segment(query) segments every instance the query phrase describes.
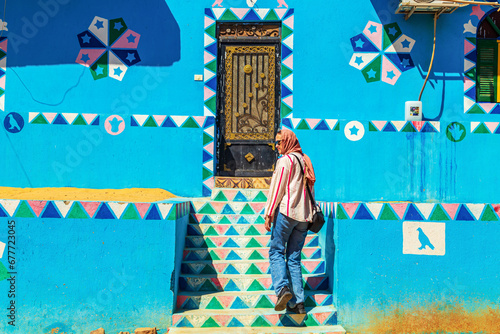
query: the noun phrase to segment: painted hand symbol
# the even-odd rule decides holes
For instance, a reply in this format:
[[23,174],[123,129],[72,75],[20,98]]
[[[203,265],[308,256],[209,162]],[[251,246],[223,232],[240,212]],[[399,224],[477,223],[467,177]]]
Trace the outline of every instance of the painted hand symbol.
[[462,137],[463,131],[460,126],[459,124],[455,124],[450,128],[450,132],[454,140],[458,141]]

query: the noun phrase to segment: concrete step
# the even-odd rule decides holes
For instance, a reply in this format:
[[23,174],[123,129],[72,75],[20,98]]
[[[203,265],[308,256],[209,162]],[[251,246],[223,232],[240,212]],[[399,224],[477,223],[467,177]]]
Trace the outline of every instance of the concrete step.
[[[228,309],[274,308],[277,298],[274,291],[268,291],[246,292],[219,292],[215,293],[197,292],[183,292],[177,295],[177,310],[205,309],[205,310]],[[327,306],[332,305],[333,299],[332,295],[326,291],[305,291],[305,298],[304,305],[308,307]]]
[[268,189],[245,189],[223,188],[215,188],[212,192],[212,201],[228,201],[251,202],[266,202],[268,194]]
[[207,214],[191,213],[189,221],[190,224],[208,224],[221,225],[240,224],[244,225],[253,224],[264,224],[264,214],[245,215],[233,214]]
[[[246,248],[265,247],[269,247],[270,239],[270,235],[265,236],[186,236],[185,241],[185,248]],[[306,236],[304,247],[314,247],[319,246],[319,237],[315,234],[311,234]]]
[[187,235],[190,236],[256,236],[271,235],[271,232],[266,231],[264,222],[256,224],[188,224],[187,229]]
[[191,211],[192,213],[205,214],[233,214],[244,215],[263,214],[264,209],[266,202],[223,202],[200,200],[192,200]]
[[[346,332],[344,328],[338,324],[334,326],[326,326],[304,327],[246,327],[232,328],[228,330],[224,333],[239,334],[279,334],[283,333],[290,334],[345,334]],[[168,333],[179,334],[220,334],[221,332],[219,328],[171,328]]]
[[332,306],[319,306],[321,307],[306,308],[307,314],[299,315],[301,314],[286,313],[286,311],[277,312],[273,309],[263,308],[236,310],[231,309],[215,310],[186,310],[178,312],[173,315],[173,327],[194,327],[196,328],[205,327],[219,328],[224,327],[229,328],[240,327],[283,327],[304,326],[309,327],[337,325],[337,310]]
[[[207,292],[230,291],[258,291],[273,290],[271,275],[189,275],[181,274],[179,278],[179,291],[203,291]],[[327,274],[303,274],[303,282],[304,290],[311,291],[325,290],[329,289],[329,280]]]
[[[222,261],[183,261],[181,265],[181,274],[188,274],[192,275],[203,274],[238,274],[242,275],[253,274],[270,274],[270,265],[269,260],[240,260],[228,261],[224,260]],[[317,260],[302,260],[301,262],[303,274],[321,274],[325,273],[325,262],[322,258]]]
[[[189,261],[206,260],[210,261],[225,260],[261,260],[269,260],[269,247],[253,247],[255,248],[248,247],[243,249],[241,248],[215,248],[185,248],[183,255],[183,261]],[[302,260],[309,259],[322,259],[322,249],[317,246],[315,247],[303,247],[301,255]]]

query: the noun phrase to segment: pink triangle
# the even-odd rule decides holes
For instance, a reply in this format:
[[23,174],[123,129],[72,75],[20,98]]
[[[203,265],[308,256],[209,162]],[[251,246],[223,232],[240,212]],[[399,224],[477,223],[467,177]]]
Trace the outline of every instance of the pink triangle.
[[172,321],[173,325],[176,325],[177,323],[183,316],[182,314],[173,314],[172,317]]
[[442,206],[448,214],[451,220],[454,220],[455,216],[456,213],[460,204],[441,204]]
[[286,8],[278,8],[276,9],[275,10],[275,11],[279,18],[282,19],[283,15],[284,16],[288,9]]
[[206,214],[194,214],[195,217],[198,222],[201,222],[203,219],[205,215]]
[[176,304],[178,309],[181,309],[183,304],[187,300],[188,296],[178,295],[177,298],[177,302]]
[[93,217],[95,212],[101,203],[102,202],[80,202],[83,207],[91,219]]
[[4,51],[6,54],[7,52],[7,47],[8,39],[3,40],[5,41],[0,42],[0,49]]
[[406,210],[408,204],[406,203],[389,203],[389,204],[397,215],[398,215],[400,219],[403,219],[404,214]]
[[307,284],[311,287],[312,290],[315,290],[316,288],[324,279],[323,277],[307,277],[306,280]]
[[190,252],[191,251],[185,250],[183,252],[183,258],[182,256],[183,260],[185,260],[187,256]]
[[227,256],[230,251],[231,250],[223,249],[216,249],[214,250],[218,257],[222,260],[224,260]]
[[259,282],[265,287],[263,288],[269,289],[272,283],[272,278],[259,278]]
[[205,51],[204,54],[204,64],[207,64],[216,58],[211,54],[209,52]]
[[322,261],[303,261],[302,264],[308,271],[310,273],[312,273],[320,263]]
[[475,46],[466,39],[464,41],[464,54],[468,54],[470,52],[475,49]]
[[204,28],[206,28],[213,24],[215,21],[209,17],[207,16],[205,16],[204,24]]
[[231,8],[231,10],[240,20],[243,19],[243,18],[249,10],[249,8]]
[[219,247],[220,247],[230,238],[226,237],[210,237],[210,238],[214,244],[215,244]]
[[280,319],[280,314],[268,314],[263,316],[275,327]]
[[315,126],[319,123],[320,119],[306,119],[306,121],[308,124],[310,128],[310,129],[314,129]]
[[[140,34],[137,33],[129,29],[123,33],[121,37],[111,46],[111,48],[126,49],[137,49],[140,38]],[[130,43],[129,41],[130,38]]]
[[494,103],[480,103],[481,108],[489,114],[493,108],[498,104]]
[[217,298],[220,303],[225,307],[223,308],[229,308],[229,307],[232,303],[235,300],[236,296],[221,296]]
[[217,273],[223,273],[226,268],[229,265],[226,263],[213,263],[213,265]]
[[[89,67],[95,63],[101,56],[106,50],[107,49],[81,49],[75,61],[76,63]],[[88,56],[89,60],[85,61],[87,58]],[[83,56],[83,61],[82,59]]]
[[201,128],[203,127],[206,117],[207,116],[192,116],[200,127]]
[[0,88],[1,88],[5,90],[5,85],[6,77],[5,75],[1,77],[0,80]]
[[294,15],[291,16],[283,21],[284,25],[285,23],[289,28],[294,29]]
[[342,205],[347,214],[348,214],[349,218],[352,218],[358,207],[359,203],[342,203]]
[[324,294],[317,294],[319,295],[314,295],[314,300],[315,300],[317,305],[321,305],[324,300],[325,300],[328,295]]
[[330,312],[323,312],[321,313],[314,313],[314,315],[316,319],[320,325],[325,324],[326,320],[333,314]]
[[293,54],[292,54],[284,60],[281,62],[288,67],[293,70]]
[[268,295],[268,296],[272,303],[273,302],[275,305],[277,301],[277,296],[273,294],[272,295]]
[[220,236],[222,236],[226,233],[230,226],[231,225],[227,225],[221,224],[223,225],[215,225],[213,226],[216,231],[217,231]]
[[213,156],[214,154],[214,142],[207,144],[204,148],[205,150]]
[[492,206],[497,215],[500,217],[500,204],[492,204]]
[[238,190],[223,190],[224,194],[226,197],[228,201],[232,201],[238,192]]
[[289,106],[289,107],[293,109],[293,95],[289,95],[288,97],[284,98],[283,97],[283,102]]
[[263,235],[267,234],[268,232],[265,228],[264,223],[258,223],[260,224],[255,224],[253,225],[256,230]]
[[43,113],[43,115],[47,120],[49,123],[53,123],[52,122],[56,116],[58,114],[56,113]]
[[270,258],[269,257],[269,249],[258,249],[258,251],[262,257],[263,256],[266,259]]
[[214,315],[212,316],[222,328],[223,327],[224,327],[233,316],[231,315]]
[[36,201],[28,200],[28,202],[32,210],[33,210],[37,217],[39,217],[40,214],[43,210],[47,201]]
[[214,209],[217,213],[220,213],[224,206],[228,204],[224,202],[211,202],[211,204]]
[[269,269],[269,262],[265,261],[267,262],[256,262],[255,265],[260,269],[262,274],[266,274],[268,269]]
[[267,244],[270,238],[270,236],[263,236],[259,237],[254,237],[262,246],[263,247],[267,247]]
[[208,100],[210,98],[215,95],[215,92],[211,90],[211,89],[206,86],[204,88],[204,101]]
[[255,213],[260,213],[266,204],[267,203],[250,203],[250,205],[253,209]]
[[307,258],[309,258],[314,254],[317,250],[316,248],[303,248],[302,251]]
[[226,278],[211,278],[211,280],[212,282],[219,291],[222,291],[225,284],[227,284],[228,279]]
[[475,85],[475,82],[470,79],[466,76],[464,76],[464,92],[468,91],[471,87]]
[[415,127],[418,132],[422,131],[421,130],[421,129],[425,123],[425,121],[412,121],[413,126]]
[[149,208],[151,204],[152,203],[135,203],[135,205],[142,219],[145,215]]
[[311,241],[313,241],[311,240],[317,236],[314,235],[307,235],[305,241],[305,245],[306,245]]

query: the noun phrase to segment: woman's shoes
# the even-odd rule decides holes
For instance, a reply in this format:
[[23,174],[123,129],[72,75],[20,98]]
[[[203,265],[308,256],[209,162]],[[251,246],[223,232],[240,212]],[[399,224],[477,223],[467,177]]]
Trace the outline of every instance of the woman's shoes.
[[288,287],[284,286],[280,291],[278,295],[278,298],[275,307],[275,311],[282,311],[285,309],[288,302],[293,296]]

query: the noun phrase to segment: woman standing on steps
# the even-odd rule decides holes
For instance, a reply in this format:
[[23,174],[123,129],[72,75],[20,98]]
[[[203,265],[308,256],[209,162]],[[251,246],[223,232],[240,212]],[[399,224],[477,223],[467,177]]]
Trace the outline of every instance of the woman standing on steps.
[[308,197],[306,189],[306,181],[314,195],[313,187],[315,180],[314,170],[310,159],[303,153],[297,138],[293,132],[285,129],[279,131],[276,136],[276,146],[282,157],[278,159],[274,173],[272,177],[265,213],[265,227],[267,231],[271,231],[271,225],[274,220],[272,231],[269,254],[272,280],[277,298],[275,309],[277,311],[287,310],[294,313],[305,314],[304,301],[304,291],[302,283],[301,260],[301,253],[313,213],[311,201]]

